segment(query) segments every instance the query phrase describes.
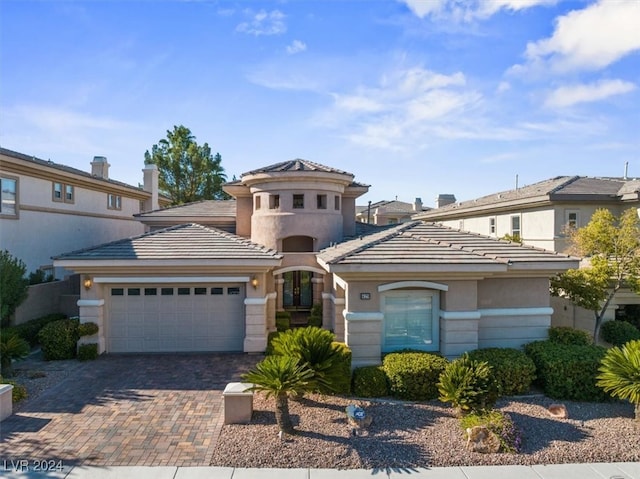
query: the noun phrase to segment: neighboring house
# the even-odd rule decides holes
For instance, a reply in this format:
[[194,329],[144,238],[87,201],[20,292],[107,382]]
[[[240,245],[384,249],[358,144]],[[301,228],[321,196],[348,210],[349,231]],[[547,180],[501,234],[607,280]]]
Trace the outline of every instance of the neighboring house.
[[356,199],[367,192],[368,186],[355,182],[353,174],[304,160],[293,160],[251,171],[223,187],[235,200],[226,206],[236,208],[235,235],[214,227],[216,223],[229,224],[228,217],[219,214],[227,207],[214,203],[208,219],[201,203],[183,206],[186,219],[198,218],[210,226],[192,223],[180,224],[180,207],[138,215],[149,226],[160,217],[174,225],[139,236],[60,255],[54,264],[81,273],[84,286],[79,304],[81,321],[95,321],[101,327],[96,339],[100,352],[265,351],[268,332],[275,330],[275,311],[308,311],[316,302],[323,305],[323,327],[331,330],[353,350],[353,366],[379,363],[383,352],[412,348],[456,356],[469,349],[492,346],[517,346],[546,336],[552,312],[548,289],[549,276],[579,265],[575,258],[418,221],[382,228],[355,222]]
[[[592,215],[599,208],[607,208],[617,217],[627,208],[638,208],[640,204],[640,180],[624,178],[599,178],[580,176],[560,176],[516,189],[501,192],[471,200],[449,204],[414,216],[414,220],[433,221],[446,226],[499,238],[507,236],[520,240],[523,244],[563,253],[569,249],[567,230],[582,227],[589,223]],[[558,324],[571,324],[592,331],[593,312],[576,312],[572,306],[564,304],[556,313]],[[610,305],[605,318],[612,319],[618,314],[623,314],[627,305],[640,305],[640,297],[627,291],[619,293]]]
[[364,206],[356,206],[356,220],[363,223],[378,225],[398,224],[410,221],[413,215],[430,209],[423,207],[421,198],[416,198],[413,204],[396,200],[388,201],[380,201]]
[[52,257],[67,251],[142,233],[145,228],[132,216],[142,211],[156,209],[167,204],[164,198],[158,195],[158,170],[147,165],[144,170],[144,187],[135,187],[109,178],[109,164],[104,157],[96,156],[91,163],[91,173],[5,149],[0,147],[0,179],[2,190],[0,209],[0,249],[6,250],[26,263],[28,273],[41,269],[59,279],[66,273],[60,268],[53,269]]
[[134,215],[134,217],[144,224],[146,232],[153,231],[180,224],[189,223],[196,223],[205,226],[212,226],[231,233],[236,233],[236,200],[203,200],[192,203],[145,212]]

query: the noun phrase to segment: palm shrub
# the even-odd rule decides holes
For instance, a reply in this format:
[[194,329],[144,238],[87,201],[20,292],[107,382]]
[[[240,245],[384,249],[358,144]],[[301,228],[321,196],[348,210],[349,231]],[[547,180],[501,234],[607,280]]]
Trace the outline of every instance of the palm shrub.
[[12,361],[23,359],[30,354],[30,350],[29,343],[15,333],[4,333],[0,335],[0,363],[1,375],[9,377],[13,375]]
[[[339,344],[334,342],[334,335],[330,331],[315,327],[307,327],[284,331],[274,338],[271,344],[274,355],[290,357],[295,358],[300,365],[305,365],[313,371],[312,384],[311,390],[323,393],[342,392],[348,392],[350,387],[350,350],[345,351]],[[348,371],[344,366],[346,359],[349,361]]]
[[613,397],[629,400],[635,407],[635,416],[636,420],[640,420],[640,340],[631,341],[620,347],[614,347],[608,350],[601,362],[600,373],[597,377],[597,385],[602,388]]
[[491,366],[485,361],[478,361],[470,359],[468,353],[447,365],[441,375],[437,386],[441,401],[450,403],[464,415],[470,412],[477,413],[489,410],[494,406],[498,396],[498,390]]
[[295,432],[292,423],[289,411],[288,400],[289,395],[300,395],[310,390],[313,386],[314,372],[305,364],[300,364],[296,358],[292,357],[272,355],[267,357],[255,366],[255,368],[242,376],[243,381],[254,384],[248,390],[265,392],[268,397],[275,397],[275,413],[276,421],[281,431],[291,434]]

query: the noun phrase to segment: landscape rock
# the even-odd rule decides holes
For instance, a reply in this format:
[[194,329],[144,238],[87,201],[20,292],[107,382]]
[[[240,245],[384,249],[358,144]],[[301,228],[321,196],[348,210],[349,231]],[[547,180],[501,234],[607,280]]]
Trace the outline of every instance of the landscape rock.
[[568,417],[568,412],[565,405],[563,404],[551,404],[547,409],[550,415],[555,418],[562,419],[567,419]]
[[501,446],[499,437],[485,426],[475,426],[466,430],[467,436],[467,449],[473,452],[484,453],[495,453],[499,452]]

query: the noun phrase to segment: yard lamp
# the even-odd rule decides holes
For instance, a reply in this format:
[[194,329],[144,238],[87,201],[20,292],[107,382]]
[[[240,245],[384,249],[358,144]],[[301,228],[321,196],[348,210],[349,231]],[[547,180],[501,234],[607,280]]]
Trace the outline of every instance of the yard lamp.
[[90,276],[86,276],[84,279],[83,284],[85,289],[87,290],[91,289],[93,283],[91,278]]
[[258,286],[258,280],[256,276],[252,276],[251,280],[251,284],[255,290]]

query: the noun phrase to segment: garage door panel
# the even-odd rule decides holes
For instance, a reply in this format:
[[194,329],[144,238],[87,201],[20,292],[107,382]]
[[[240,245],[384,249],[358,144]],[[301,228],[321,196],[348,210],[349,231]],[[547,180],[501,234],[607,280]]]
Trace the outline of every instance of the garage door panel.
[[141,352],[242,351],[244,336],[244,302],[245,294],[244,285],[233,284],[217,285],[195,285],[189,286],[164,284],[164,285],[139,285],[113,286],[117,293],[110,296],[107,326],[108,352]]

